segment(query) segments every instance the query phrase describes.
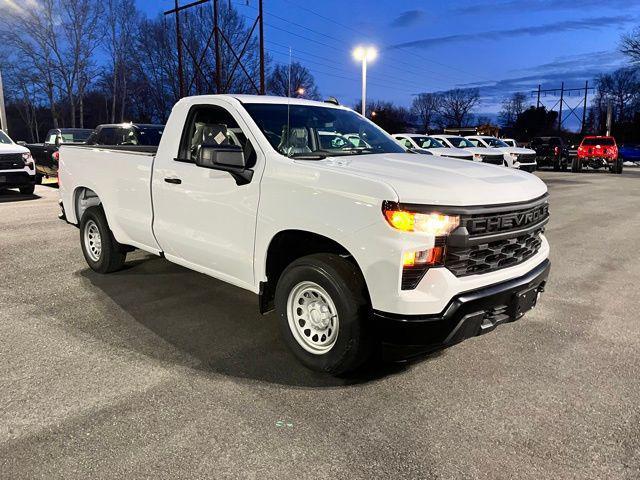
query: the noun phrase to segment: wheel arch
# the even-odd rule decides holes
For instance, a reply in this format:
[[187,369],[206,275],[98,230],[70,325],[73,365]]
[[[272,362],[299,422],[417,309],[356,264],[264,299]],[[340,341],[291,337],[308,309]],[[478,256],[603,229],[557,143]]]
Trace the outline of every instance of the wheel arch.
[[267,313],[273,309],[275,287],[281,275],[287,266],[297,259],[307,255],[319,253],[331,253],[339,255],[351,261],[356,267],[362,276],[366,289],[367,296],[369,301],[369,291],[364,274],[354,255],[341,243],[327,236],[312,231],[296,229],[286,229],[278,232],[273,236],[268,244],[262,267],[267,281],[260,282],[260,313]]
[[76,217],[76,221],[78,225],[84,213],[89,207],[101,205],[102,202],[99,196],[93,189],[86,187],[76,187],[73,193],[73,210]]

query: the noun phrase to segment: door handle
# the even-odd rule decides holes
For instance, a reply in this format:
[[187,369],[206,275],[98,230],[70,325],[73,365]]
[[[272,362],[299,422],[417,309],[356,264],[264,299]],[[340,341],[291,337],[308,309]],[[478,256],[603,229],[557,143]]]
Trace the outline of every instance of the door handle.
[[181,179],[173,177],[168,177],[164,178],[164,181],[171,184],[180,184],[182,183]]

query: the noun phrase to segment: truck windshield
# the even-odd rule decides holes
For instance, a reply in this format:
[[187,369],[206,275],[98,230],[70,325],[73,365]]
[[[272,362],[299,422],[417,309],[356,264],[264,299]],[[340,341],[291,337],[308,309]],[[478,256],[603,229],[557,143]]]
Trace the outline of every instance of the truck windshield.
[[474,144],[470,142],[470,141],[463,137],[447,137],[448,141],[456,148],[463,148],[474,147]]
[[80,130],[76,131],[61,131],[61,143],[85,143],[92,131],[90,130]]
[[0,144],[11,144],[13,143],[11,139],[2,131],[0,129]]
[[353,111],[337,108],[310,105],[262,104],[243,104],[246,109],[275,150],[284,155],[292,157],[308,157],[320,158],[327,156],[384,153],[405,153],[404,149],[378,127],[367,121]]
[[427,136],[419,137],[411,137],[416,143],[420,148],[424,149],[437,148],[441,148],[445,146],[435,139]]
[[597,138],[586,138],[582,141],[582,145],[585,146],[595,146],[599,145],[606,146],[611,146],[615,145],[614,140],[611,138],[595,137]]
[[140,127],[136,127],[138,145],[153,146],[158,146],[164,130],[164,126],[148,126],[142,127],[138,126]]
[[503,141],[499,139],[495,138],[485,138],[486,143],[491,147],[498,148],[505,147],[509,147],[509,145]]

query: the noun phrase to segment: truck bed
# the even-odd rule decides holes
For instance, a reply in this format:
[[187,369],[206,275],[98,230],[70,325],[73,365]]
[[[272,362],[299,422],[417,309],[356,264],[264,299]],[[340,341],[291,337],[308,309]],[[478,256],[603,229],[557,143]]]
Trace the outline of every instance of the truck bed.
[[[75,205],[77,194],[74,186],[81,185],[92,190],[107,207],[105,213],[114,236],[119,242],[153,251],[159,250],[152,231],[153,210],[151,199],[151,180],[153,164],[157,147],[139,147],[135,146],[115,147],[105,147],[82,145],[63,145],[60,149],[60,168],[59,172],[61,197],[66,205]],[[66,208],[67,218],[70,223],[79,224],[75,209]]]

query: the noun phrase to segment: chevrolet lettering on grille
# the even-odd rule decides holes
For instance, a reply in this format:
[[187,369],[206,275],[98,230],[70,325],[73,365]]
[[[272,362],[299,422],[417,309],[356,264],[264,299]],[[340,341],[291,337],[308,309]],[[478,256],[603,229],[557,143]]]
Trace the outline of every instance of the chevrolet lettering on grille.
[[522,228],[535,224],[548,217],[548,203],[544,203],[529,210],[517,212],[512,212],[504,214],[497,214],[492,216],[486,217],[471,218],[467,220],[466,225],[467,229],[471,235],[485,234],[490,233],[506,231]]

